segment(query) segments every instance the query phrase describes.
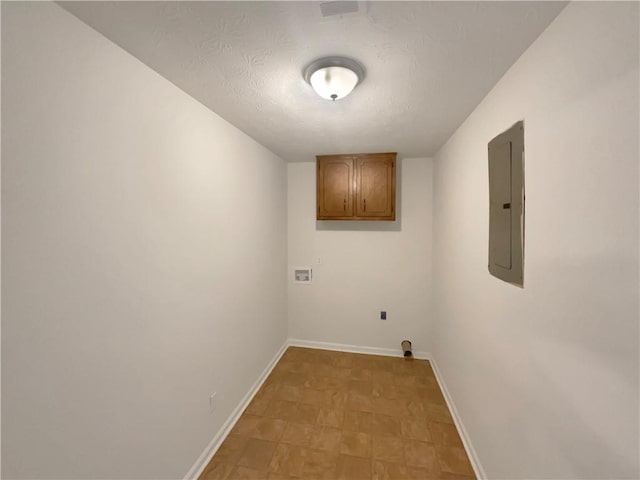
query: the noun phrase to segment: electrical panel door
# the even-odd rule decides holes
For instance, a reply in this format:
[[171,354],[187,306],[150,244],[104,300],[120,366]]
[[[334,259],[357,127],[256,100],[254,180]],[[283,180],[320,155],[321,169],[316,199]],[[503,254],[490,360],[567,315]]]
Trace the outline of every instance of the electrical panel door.
[[523,286],[524,211],[524,126],[522,120],[508,130],[499,135],[488,143],[489,189],[490,205],[489,212],[489,271],[493,275],[512,284]]

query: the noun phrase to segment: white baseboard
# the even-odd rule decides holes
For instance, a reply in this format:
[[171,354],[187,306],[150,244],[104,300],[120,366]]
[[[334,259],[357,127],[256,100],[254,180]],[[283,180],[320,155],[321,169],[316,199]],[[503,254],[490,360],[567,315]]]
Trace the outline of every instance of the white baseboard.
[[[344,344],[296,339],[289,339],[288,344],[292,346],[338,351],[376,355],[399,357],[404,356],[399,345],[397,349],[359,346]],[[417,352],[413,351],[413,356],[418,359],[429,359],[430,357],[429,352]]]
[[469,436],[465,429],[459,414],[442,376],[434,359],[430,357],[430,362],[441,390],[459,433],[477,479],[480,480],[485,480],[487,477],[480,463],[477,453],[473,447]]
[[185,476],[183,480],[197,480],[204,470],[235,424],[251,401],[284,353],[289,345],[286,340],[279,350],[269,363],[255,382],[222,426]]

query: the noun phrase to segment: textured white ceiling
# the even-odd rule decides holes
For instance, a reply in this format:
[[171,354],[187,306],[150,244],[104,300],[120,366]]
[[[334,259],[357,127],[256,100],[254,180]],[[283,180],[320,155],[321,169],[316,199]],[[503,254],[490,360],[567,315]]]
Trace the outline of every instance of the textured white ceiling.
[[[323,18],[317,2],[101,2],[60,2],[65,8],[287,161],[312,161],[316,154],[397,151],[404,157],[432,156],[507,70],[563,8],[566,2],[359,2],[359,12]],[[313,60],[324,55],[345,55],[357,59],[366,67],[366,78],[351,95],[334,103],[320,98],[302,79],[302,69]]]

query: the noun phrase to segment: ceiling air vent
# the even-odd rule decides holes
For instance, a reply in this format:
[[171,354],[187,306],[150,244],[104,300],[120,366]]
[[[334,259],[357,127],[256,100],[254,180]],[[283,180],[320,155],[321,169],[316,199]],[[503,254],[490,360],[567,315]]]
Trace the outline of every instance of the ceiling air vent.
[[358,1],[331,1],[329,2],[325,2],[320,4],[321,13],[323,17],[327,17],[331,16],[340,15],[357,12],[358,10]]

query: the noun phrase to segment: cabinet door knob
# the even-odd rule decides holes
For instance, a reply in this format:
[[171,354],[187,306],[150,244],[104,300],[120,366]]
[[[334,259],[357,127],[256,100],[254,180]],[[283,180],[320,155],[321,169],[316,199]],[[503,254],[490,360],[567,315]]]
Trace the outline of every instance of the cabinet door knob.
[[366,212],[366,199],[364,199],[364,212]]
[[344,198],[343,203],[343,210],[346,211],[346,198]]

